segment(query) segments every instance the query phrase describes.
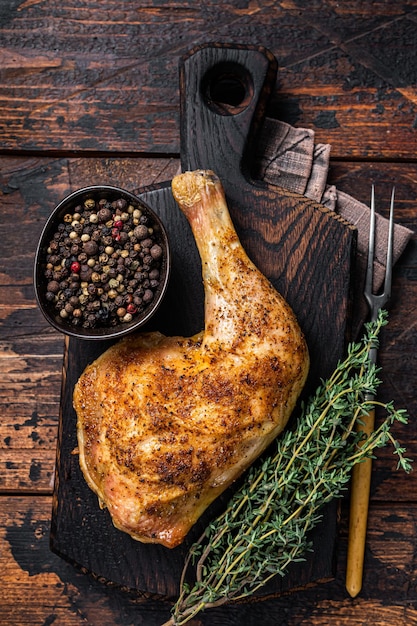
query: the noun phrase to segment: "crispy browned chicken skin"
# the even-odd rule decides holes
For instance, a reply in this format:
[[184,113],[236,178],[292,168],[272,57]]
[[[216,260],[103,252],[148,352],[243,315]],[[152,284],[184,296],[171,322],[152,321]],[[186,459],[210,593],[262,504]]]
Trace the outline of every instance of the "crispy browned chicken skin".
[[84,371],[75,388],[74,405],[77,413],[80,464],[88,484],[111,514],[114,525],[139,541],[160,543],[170,548],[178,545],[208,505],[237,478],[284,428],[305,382],[309,361],[306,343],[292,311],[284,300],[248,258],[241,245],[231,221],[220,182],[211,171],[197,171],[178,175],[172,182],[173,195],[190,222],[201,257],[205,292],[205,330],[191,338],[167,337],[157,332],[128,337],[109,349]]

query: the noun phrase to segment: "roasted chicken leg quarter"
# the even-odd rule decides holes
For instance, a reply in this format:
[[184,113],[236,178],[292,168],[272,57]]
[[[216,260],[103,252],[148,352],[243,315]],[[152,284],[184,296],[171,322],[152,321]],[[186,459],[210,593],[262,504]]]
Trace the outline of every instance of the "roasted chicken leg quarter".
[[205,329],[190,338],[164,336],[158,332],[144,333],[124,339],[106,351],[83,372],[74,390],[80,466],[88,484],[97,495],[101,506],[108,508],[115,526],[140,541],[158,543],[171,548],[179,545],[207,506],[240,475],[284,428],[306,380],[309,364],[306,342],[290,307],[249,259],[241,245],[231,220],[220,181],[212,171],[200,171],[183,173],[172,180],[174,197],[190,223],[201,256],[205,299]]

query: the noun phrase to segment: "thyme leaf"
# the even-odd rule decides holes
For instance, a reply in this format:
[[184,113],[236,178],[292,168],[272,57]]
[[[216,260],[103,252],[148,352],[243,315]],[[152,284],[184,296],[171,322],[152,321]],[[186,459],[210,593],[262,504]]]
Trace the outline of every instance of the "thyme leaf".
[[[172,618],[164,625],[183,626],[202,610],[252,595],[276,575],[285,576],[289,563],[305,560],[306,554],[311,548],[309,533],[322,519],[321,508],[333,498],[341,497],[348,487],[351,471],[355,464],[375,455],[375,450],[390,443],[398,460],[398,468],[411,472],[411,460],[405,456],[405,450],[392,435],[391,428],[396,421],[406,425],[408,417],[404,409],[395,409],[393,404],[368,399],[370,393],[375,395],[380,384],[379,368],[368,359],[369,346],[378,346],[380,329],[388,323],[387,313],[382,309],[377,320],[365,326],[365,335],[362,341],[349,344],[346,358],[338,363],[332,375],[320,385],[308,401],[302,404],[300,414],[294,428],[286,430],[275,442],[275,450],[260,464],[255,464],[248,470],[242,485],[232,497],[225,511],[214,520],[191,548],[185,563],[180,586],[180,594],[172,612]],[[360,429],[361,417],[376,406],[384,410],[386,417],[368,438]],[[195,572],[195,580],[191,587],[185,580],[190,570]]]

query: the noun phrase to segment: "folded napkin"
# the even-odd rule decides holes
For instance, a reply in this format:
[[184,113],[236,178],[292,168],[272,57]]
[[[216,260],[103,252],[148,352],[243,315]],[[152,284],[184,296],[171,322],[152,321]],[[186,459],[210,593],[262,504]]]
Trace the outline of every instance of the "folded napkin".
[[[356,266],[354,270],[355,282],[353,286],[354,307],[352,325],[352,338],[357,336],[367,315],[367,307],[363,292],[367,261],[367,255],[369,236],[370,208],[344,192],[337,190],[335,186],[327,184],[331,146],[327,144],[315,144],[314,130],[296,128],[277,120],[266,118],[257,145],[258,152],[255,156],[257,167],[255,177],[302,195],[314,200],[337,213],[356,227],[358,239],[357,244]],[[386,246],[388,231],[388,219],[376,214],[375,260],[374,267],[374,291],[382,286],[385,274]],[[394,224],[394,263],[398,260],[413,233],[402,225]]]

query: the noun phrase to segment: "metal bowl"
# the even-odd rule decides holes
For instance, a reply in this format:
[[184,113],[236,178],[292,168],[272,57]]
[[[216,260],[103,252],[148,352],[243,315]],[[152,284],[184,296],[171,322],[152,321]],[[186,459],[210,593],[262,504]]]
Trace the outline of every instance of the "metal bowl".
[[[56,329],[68,335],[79,339],[96,340],[104,340],[118,338],[137,330],[147,323],[157,310],[165,295],[170,275],[171,261],[171,255],[168,237],[165,227],[155,212],[135,195],[125,190],[111,186],[99,185],[84,188],[74,192],[62,200],[52,212],[43,229],[37,248],[34,266],[34,285],[37,302],[39,307],[47,321]],[[112,202],[121,197],[149,218],[154,230],[156,240],[163,250],[162,258],[159,269],[160,273],[159,284],[155,290],[153,300],[145,306],[143,311],[134,315],[132,320],[120,322],[112,326],[103,322],[98,326],[87,328],[72,325],[71,320],[63,319],[55,307],[55,303],[46,298],[48,279],[45,274],[48,249],[59,224],[63,222],[66,215],[73,215],[77,206],[83,205],[86,200],[93,199],[98,202],[102,199]]]

